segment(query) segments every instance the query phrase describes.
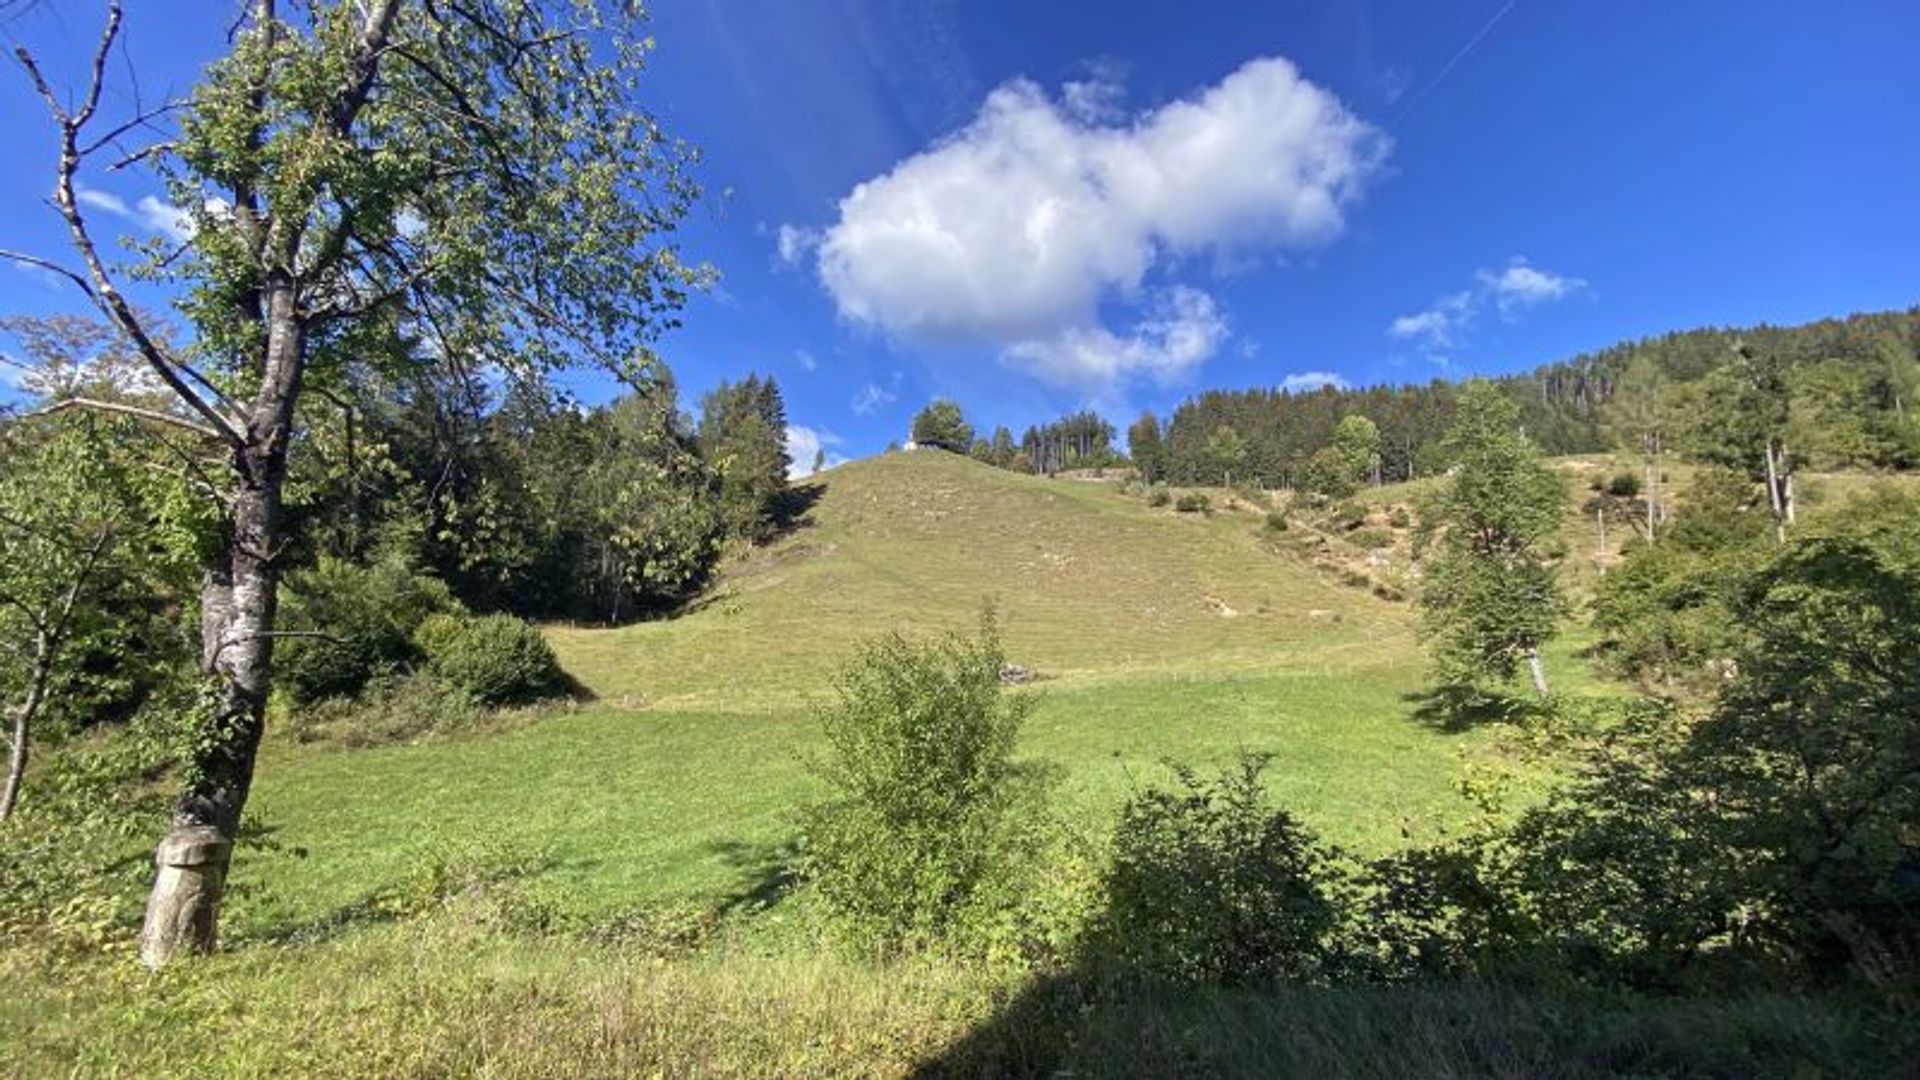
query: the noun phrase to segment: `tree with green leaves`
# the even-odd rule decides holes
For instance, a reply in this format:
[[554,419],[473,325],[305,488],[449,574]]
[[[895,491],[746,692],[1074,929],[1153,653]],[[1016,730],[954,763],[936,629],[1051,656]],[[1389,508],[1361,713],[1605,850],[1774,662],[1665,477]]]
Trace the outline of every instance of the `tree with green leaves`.
[[1619,446],[1637,448],[1641,454],[1644,476],[1641,493],[1645,503],[1645,534],[1649,542],[1657,539],[1661,510],[1662,457],[1671,420],[1671,386],[1665,372],[1650,355],[1636,354],[1614,385],[1612,398],[1604,408],[1604,423]]
[[770,536],[787,490],[787,473],[792,463],[785,446],[786,416],[783,401],[774,379],[751,376],[737,384],[725,381],[702,398],[698,440],[701,453],[719,479],[720,512],[728,534],[757,542]]
[[1550,692],[1539,649],[1554,633],[1568,606],[1558,585],[1554,546],[1566,497],[1565,486],[1520,428],[1518,406],[1493,383],[1475,379],[1461,388],[1454,423],[1444,443],[1457,464],[1447,482],[1422,510],[1422,528],[1435,532],[1436,551],[1428,558],[1422,594],[1422,631],[1431,653],[1436,680],[1442,688],[1459,691],[1477,688],[1488,678],[1510,680],[1524,661],[1538,694]]
[[1222,424],[1208,437],[1206,445],[1206,456],[1213,472],[1221,477],[1222,486],[1232,487],[1234,473],[1243,467],[1248,457],[1248,443],[1234,427]]
[[923,446],[930,446],[962,454],[968,452],[973,439],[973,428],[966,420],[960,406],[951,399],[935,399],[913,418],[910,434],[914,442]]
[[1348,476],[1356,484],[1369,480],[1376,485],[1380,482],[1380,431],[1373,421],[1361,414],[1350,414],[1337,423],[1330,445],[1338,454]]
[[[636,29],[637,5],[593,0],[491,0],[453,5],[412,0],[251,0],[190,100],[109,120],[108,62],[122,27],[120,0],[109,0],[107,20],[77,95],[59,93],[30,49],[15,52],[52,118],[59,151],[51,195],[79,267],[25,252],[3,254],[65,277],[105,315],[178,404],[177,411],[145,410],[148,422],[194,433],[224,453],[223,541],[206,567],[201,597],[208,690],[150,900],[140,953],[149,966],[213,946],[230,854],[250,791],[270,683],[278,585],[288,541],[284,489],[308,392],[344,385],[358,366],[383,364],[538,370],[589,359],[632,381],[652,362],[648,345],[703,276],[663,241],[696,196],[687,153],[636,103],[649,37]],[[129,301],[78,196],[82,172],[104,153],[157,169],[192,234],[178,250],[149,244],[144,270],[177,282],[195,335],[192,351],[172,349]],[[161,128],[156,142],[127,152],[126,139]]]
[[1149,484],[1164,481],[1167,469],[1167,452],[1159,421],[1151,411],[1143,413],[1127,430],[1129,455],[1143,482]]

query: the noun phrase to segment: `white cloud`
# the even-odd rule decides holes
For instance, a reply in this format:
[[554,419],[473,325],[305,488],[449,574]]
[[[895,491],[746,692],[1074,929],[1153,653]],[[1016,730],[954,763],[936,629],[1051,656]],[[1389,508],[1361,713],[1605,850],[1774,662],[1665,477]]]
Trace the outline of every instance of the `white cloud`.
[[[1344,211],[1383,160],[1388,139],[1281,58],[1255,59],[1198,94],[1118,122],[1119,89],[1109,74],[1070,85],[1058,103],[1033,83],[1017,79],[993,91],[967,127],[856,188],[841,201],[838,221],[817,235],[816,266],[842,317],[904,337],[982,343],[1050,382],[1100,390],[1141,374],[1168,380],[1192,370],[1225,341],[1225,320],[1210,297],[1189,286],[1147,287],[1148,275],[1173,269],[1185,255],[1209,255],[1216,261],[1329,241],[1344,227]],[[1137,311],[1132,328],[1118,333],[1103,324],[1101,306],[1116,301]]]
[[818,366],[817,360],[811,352],[805,349],[799,349],[794,351],[794,360],[803,370],[810,373],[816,371]]
[[191,216],[151,195],[141,197],[131,208],[120,196],[94,189],[78,187],[74,196],[82,204],[136,224],[150,232],[163,232],[182,244],[191,239],[193,229]]
[[1336,373],[1323,371],[1308,371],[1290,374],[1284,377],[1281,384],[1283,389],[1291,393],[1310,392],[1329,386],[1339,389],[1346,389],[1350,385],[1343,377]]
[[1121,336],[1100,325],[1068,327],[1053,337],[1019,342],[1009,347],[1008,354],[1049,382],[1066,385],[1113,386],[1129,374],[1145,373],[1165,382],[1174,381],[1213,354],[1227,337],[1227,325],[1212,297],[1194,288],[1175,286],[1156,295],[1145,316]]
[[1585,280],[1551,272],[1530,265],[1523,256],[1513,256],[1504,268],[1477,270],[1474,288],[1444,296],[1427,309],[1393,319],[1386,332],[1393,338],[1417,341],[1431,351],[1457,346],[1476,317],[1491,304],[1503,318],[1511,318],[1522,309],[1562,299],[1586,289]]
[[820,235],[818,230],[798,227],[788,224],[781,224],[776,231],[776,246],[780,259],[787,264],[796,264],[820,244]]
[[1530,266],[1523,257],[1514,256],[1506,267],[1499,271],[1481,270],[1478,275],[1483,287],[1489,291],[1503,314],[1521,308],[1559,299],[1585,288],[1586,282],[1582,279],[1560,275]]
[[[842,444],[843,440],[831,431],[817,430],[798,425],[788,425],[786,429],[786,449],[790,459],[788,474],[789,479],[801,479],[814,474],[814,462],[824,449]],[[846,461],[845,457],[827,450],[824,460],[824,468],[831,468]]]
[[874,383],[868,383],[855,394],[850,404],[855,415],[867,416],[883,405],[890,404],[898,400],[897,394]]
[[1472,321],[1477,303],[1472,291],[1451,294],[1442,298],[1429,308],[1414,314],[1396,318],[1389,327],[1388,334],[1396,338],[1421,340],[1433,348],[1449,346],[1455,341],[1458,333]]

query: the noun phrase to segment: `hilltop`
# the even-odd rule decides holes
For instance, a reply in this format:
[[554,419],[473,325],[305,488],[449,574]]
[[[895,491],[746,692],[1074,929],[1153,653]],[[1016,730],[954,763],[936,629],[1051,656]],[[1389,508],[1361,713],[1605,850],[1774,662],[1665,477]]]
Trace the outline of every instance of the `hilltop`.
[[1069,681],[1151,677],[1164,671],[1272,671],[1370,664],[1408,648],[1411,623],[1407,608],[1329,581],[1302,558],[1276,550],[1259,535],[1259,519],[1237,514],[1176,514],[1121,495],[1112,483],[1046,479],[992,468],[956,455],[924,451],[879,456],[839,466],[802,488],[808,508],[781,539],[729,565],[695,609],[674,619],[609,630],[554,629],[551,633],[570,670],[605,701],[673,705],[747,702],[823,685],[823,677],[857,640],[884,631],[925,632],[968,624],[991,602],[1001,618],[1011,658],[1045,677]]

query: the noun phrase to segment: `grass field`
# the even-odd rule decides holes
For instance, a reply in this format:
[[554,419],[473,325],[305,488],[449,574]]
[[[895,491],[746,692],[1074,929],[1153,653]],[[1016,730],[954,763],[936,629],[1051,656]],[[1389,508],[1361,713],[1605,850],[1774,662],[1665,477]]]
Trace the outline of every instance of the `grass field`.
[[[1244,749],[1273,753],[1271,793],[1330,839],[1370,854],[1429,838],[1472,811],[1454,788],[1472,762],[1501,763],[1497,732],[1444,730],[1415,717],[1421,673],[1412,608],[1339,583],[1263,535],[1260,513],[1172,514],[1103,484],[1022,477],[942,454],[899,454],[840,467],[815,484],[807,517],[783,539],[729,566],[706,600],[677,619],[616,629],[550,628],[551,641],[593,700],[517,718],[496,730],[354,751],[269,737],[250,812],[269,842],[238,856],[223,956],[148,977],[115,952],[80,959],[0,948],[0,978],[31,991],[0,995],[0,1039],[18,1074],[229,1075],[869,1075],[998,1074],[1044,1039],[1047,1068],[1081,1068],[1077,1075],[1398,1075],[1438,1062],[1437,1075],[1609,1075],[1606,1009],[1572,1026],[1551,1006],[1479,991],[1449,1000],[1424,991],[1331,995],[1225,995],[1089,1011],[1051,1001],[1044,990],[928,959],[883,968],[822,949],[774,899],[797,807],[820,791],[805,764],[831,674],[861,639],[892,629],[917,634],[970,626],[989,601],[1000,612],[1009,658],[1039,675],[1021,757],[1053,776],[1053,811],[1095,841],[1132,784],[1160,778],[1163,759],[1222,764]],[[1841,1058],[1854,1033],[1842,1009],[1773,1002],[1721,1016],[1731,1063],[1785,1013]],[[522,933],[525,909],[581,927],[650,910],[687,911],[707,945],[685,947],[671,931],[612,940]],[[510,869],[518,917],[494,904],[493,882],[460,883],[460,866],[478,853]],[[1549,657],[1561,685],[1596,689],[1572,640]],[[1557,1058],[1566,1042],[1595,1046],[1592,1060]],[[1640,1019],[1620,1013],[1631,1055]]]

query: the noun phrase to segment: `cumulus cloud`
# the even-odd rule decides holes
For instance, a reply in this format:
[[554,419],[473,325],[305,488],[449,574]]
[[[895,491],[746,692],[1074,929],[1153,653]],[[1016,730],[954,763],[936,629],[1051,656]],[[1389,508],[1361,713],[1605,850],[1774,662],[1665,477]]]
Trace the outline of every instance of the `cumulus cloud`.
[[831,468],[845,462],[846,458],[828,448],[842,444],[843,440],[833,432],[789,424],[786,428],[786,448],[790,461],[787,475],[789,479],[802,479],[814,474],[814,464],[824,448],[826,451],[823,468]]
[[1338,389],[1346,389],[1350,385],[1343,377],[1336,373],[1323,371],[1308,371],[1289,374],[1284,377],[1281,384],[1283,389],[1291,393],[1311,392],[1329,386]]
[[1513,318],[1520,310],[1565,298],[1586,289],[1585,280],[1531,266],[1523,256],[1513,256],[1503,268],[1477,270],[1474,288],[1446,295],[1424,310],[1393,319],[1386,332],[1393,338],[1414,341],[1433,351],[1460,345],[1465,332],[1479,315],[1490,306],[1504,318]]
[[142,197],[130,207],[121,197],[99,190],[79,187],[74,195],[79,203],[135,224],[150,232],[162,232],[183,243],[192,238],[192,221],[188,214],[150,195]]
[[[782,253],[811,251],[821,279],[843,318],[906,338],[988,344],[1006,360],[1056,384],[1103,390],[1138,374],[1168,380],[1190,372],[1225,341],[1225,319],[1212,299],[1190,286],[1149,286],[1149,275],[1174,271],[1186,255],[1210,255],[1216,261],[1327,242],[1343,230],[1344,212],[1385,157],[1388,139],[1282,58],[1256,59],[1196,95],[1126,118],[1111,70],[1069,85],[1057,101],[1032,82],[1015,79],[992,92],[967,127],[854,188],[839,204],[839,219],[804,245],[808,230],[782,227]],[[1131,310],[1116,331],[1100,317],[1103,305]]]

